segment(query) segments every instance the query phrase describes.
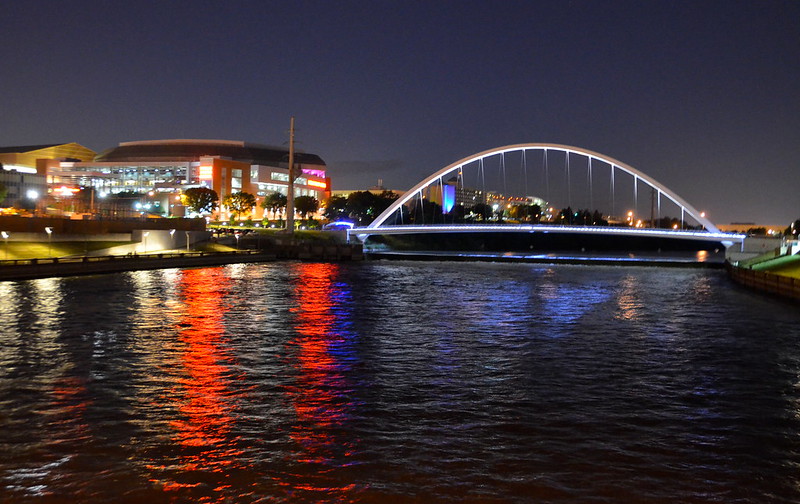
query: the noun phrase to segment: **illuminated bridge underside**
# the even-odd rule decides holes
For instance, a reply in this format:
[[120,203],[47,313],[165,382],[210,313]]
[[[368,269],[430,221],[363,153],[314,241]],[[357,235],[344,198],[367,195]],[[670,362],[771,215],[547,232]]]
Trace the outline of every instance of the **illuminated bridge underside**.
[[585,234],[619,236],[647,237],[702,241],[717,241],[729,246],[734,243],[742,243],[746,235],[726,233],[717,231],[695,231],[618,227],[580,226],[528,225],[440,225],[406,226],[393,226],[357,228],[348,231],[348,235],[356,235],[362,241],[372,235],[385,235],[463,233],[520,233]]
[[[525,143],[495,148],[466,157],[436,172],[414,186],[375,219],[359,236],[373,234],[393,234],[386,229],[397,227],[383,224],[413,198],[422,198],[423,191],[431,185],[436,184],[452,173],[457,173],[468,164],[494,156],[520,151],[524,154],[527,150],[556,151],[564,152],[568,156],[572,154],[588,157],[590,170],[593,159],[611,166],[612,175],[617,169],[632,176],[635,190],[638,183],[642,182],[652,187],[658,193],[659,201],[662,195],[669,199],[681,209],[682,221],[684,212],[689,215],[707,231],[697,233],[697,238],[691,232],[654,230],[636,231],[638,235],[647,234],[669,238],[692,239],[714,239],[709,233],[720,233],[714,224],[687,202],[668,188],[639,170],[608,156],[582,148],[556,144],[542,143]],[[574,228],[558,231],[566,233],[617,234],[629,234],[634,230],[620,229],[601,229],[593,228]],[[522,232],[547,231],[554,232],[552,226],[523,226],[515,228],[514,226],[502,226],[501,232]],[[453,227],[445,226],[424,226],[432,230],[427,232],[459,232],[478,231],[478,226],[471,226],[467,229],[462,228],[458,231],[447,231]],[[724,233],[724,240],[729,242],[741,240]],[[494,226],[483,226],[485,232]],[[407,227],[405,233],[410,232]]]

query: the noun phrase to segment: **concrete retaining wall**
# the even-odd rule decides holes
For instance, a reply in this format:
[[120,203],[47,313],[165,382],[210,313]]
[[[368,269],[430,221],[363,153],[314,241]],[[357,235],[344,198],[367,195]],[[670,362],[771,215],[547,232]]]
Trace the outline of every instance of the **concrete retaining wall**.
[[726,262],[726,268],[732,280],[740,284],[759,291],[774,294],[794,300],[800,301],[800,279],[797,279],[764,271],[758,271],[734,266]]
[[185,254],[163,254],[91,257],[40,259],[12,261],[3,261],[0,265],[0,281],[98,274],[128,271],[209,266],[253,262],[263,262],[276,260],[274,255],[256,251],[240,251],[227,253],[211,253],[197,252]]

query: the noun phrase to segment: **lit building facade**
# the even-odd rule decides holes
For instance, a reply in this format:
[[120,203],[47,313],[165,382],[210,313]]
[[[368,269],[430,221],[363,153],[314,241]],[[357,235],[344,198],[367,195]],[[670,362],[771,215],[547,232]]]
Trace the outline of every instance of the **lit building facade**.
[[[258,202],[251,215],[256,218],[264,217],[264,212],[259,203],[272,191],[287,195],[289,179],[288,150],[238,141],[216,140],[156,140],[158,141],[126,142],[102,152],[89,161],[63,161],[47,170],[49,187],[91,187],[101,197],[108,194],[123,193],[147,193],[160,209],[160,213],[171,215],[184,215],[184,210],[176,199],[182,190],[192,187],[206,187],[215,191],[222,202],[228,195],[241,191],[255,195]],[[295,152],[294,196],[311,196],[323,203],[329,195],[330,180],[327,176],[326,164],[318,155],[301,152]]]
[[48,193],[48,187],[46,183],[47,170],[53,166],[58,166],[60,161],[91,161],[97,153],[77,143],[57,144],[0,147],[0,164],[2,168],[0,172],[0,182],[7,188],[7,195],[0,203],[0,207],[8,207],[13,206],[17,208],[35,209]]

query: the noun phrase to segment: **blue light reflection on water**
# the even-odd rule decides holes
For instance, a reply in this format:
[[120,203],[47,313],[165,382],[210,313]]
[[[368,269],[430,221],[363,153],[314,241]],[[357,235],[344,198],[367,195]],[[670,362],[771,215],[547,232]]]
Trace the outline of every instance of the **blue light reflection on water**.
[[31,308],[19,314],[6,302],[0,308],[0,449],[9,456],[0,462],[0,483],[15,502],[59,501],[204,501],[383,502],[479,501],[518,502],[793,502],[798,500],[800,355],[799,316],[792,306],[737,288],[717,271],[571,266],[383,262],[360,264],[281,264],[148,272],[29,282],[0,283],[3,298]]

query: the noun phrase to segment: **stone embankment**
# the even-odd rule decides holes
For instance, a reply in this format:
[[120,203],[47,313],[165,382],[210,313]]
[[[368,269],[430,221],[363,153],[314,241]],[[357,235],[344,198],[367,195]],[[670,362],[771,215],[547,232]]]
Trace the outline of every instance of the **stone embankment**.
[[800,277],[798,273],[800,269],[800,243],[790,241],[775,249],[756,257],[742,261],[726,261],[726,268],[730,277],[734,282],[759,291],[776,295],[793,300],[800,301]]
[[760,271],[740,267],[727,263],[726,266],[731,279],[735,282],[756,290],[800,301],[800,279],[795,278],[772,273],[768,271]]

